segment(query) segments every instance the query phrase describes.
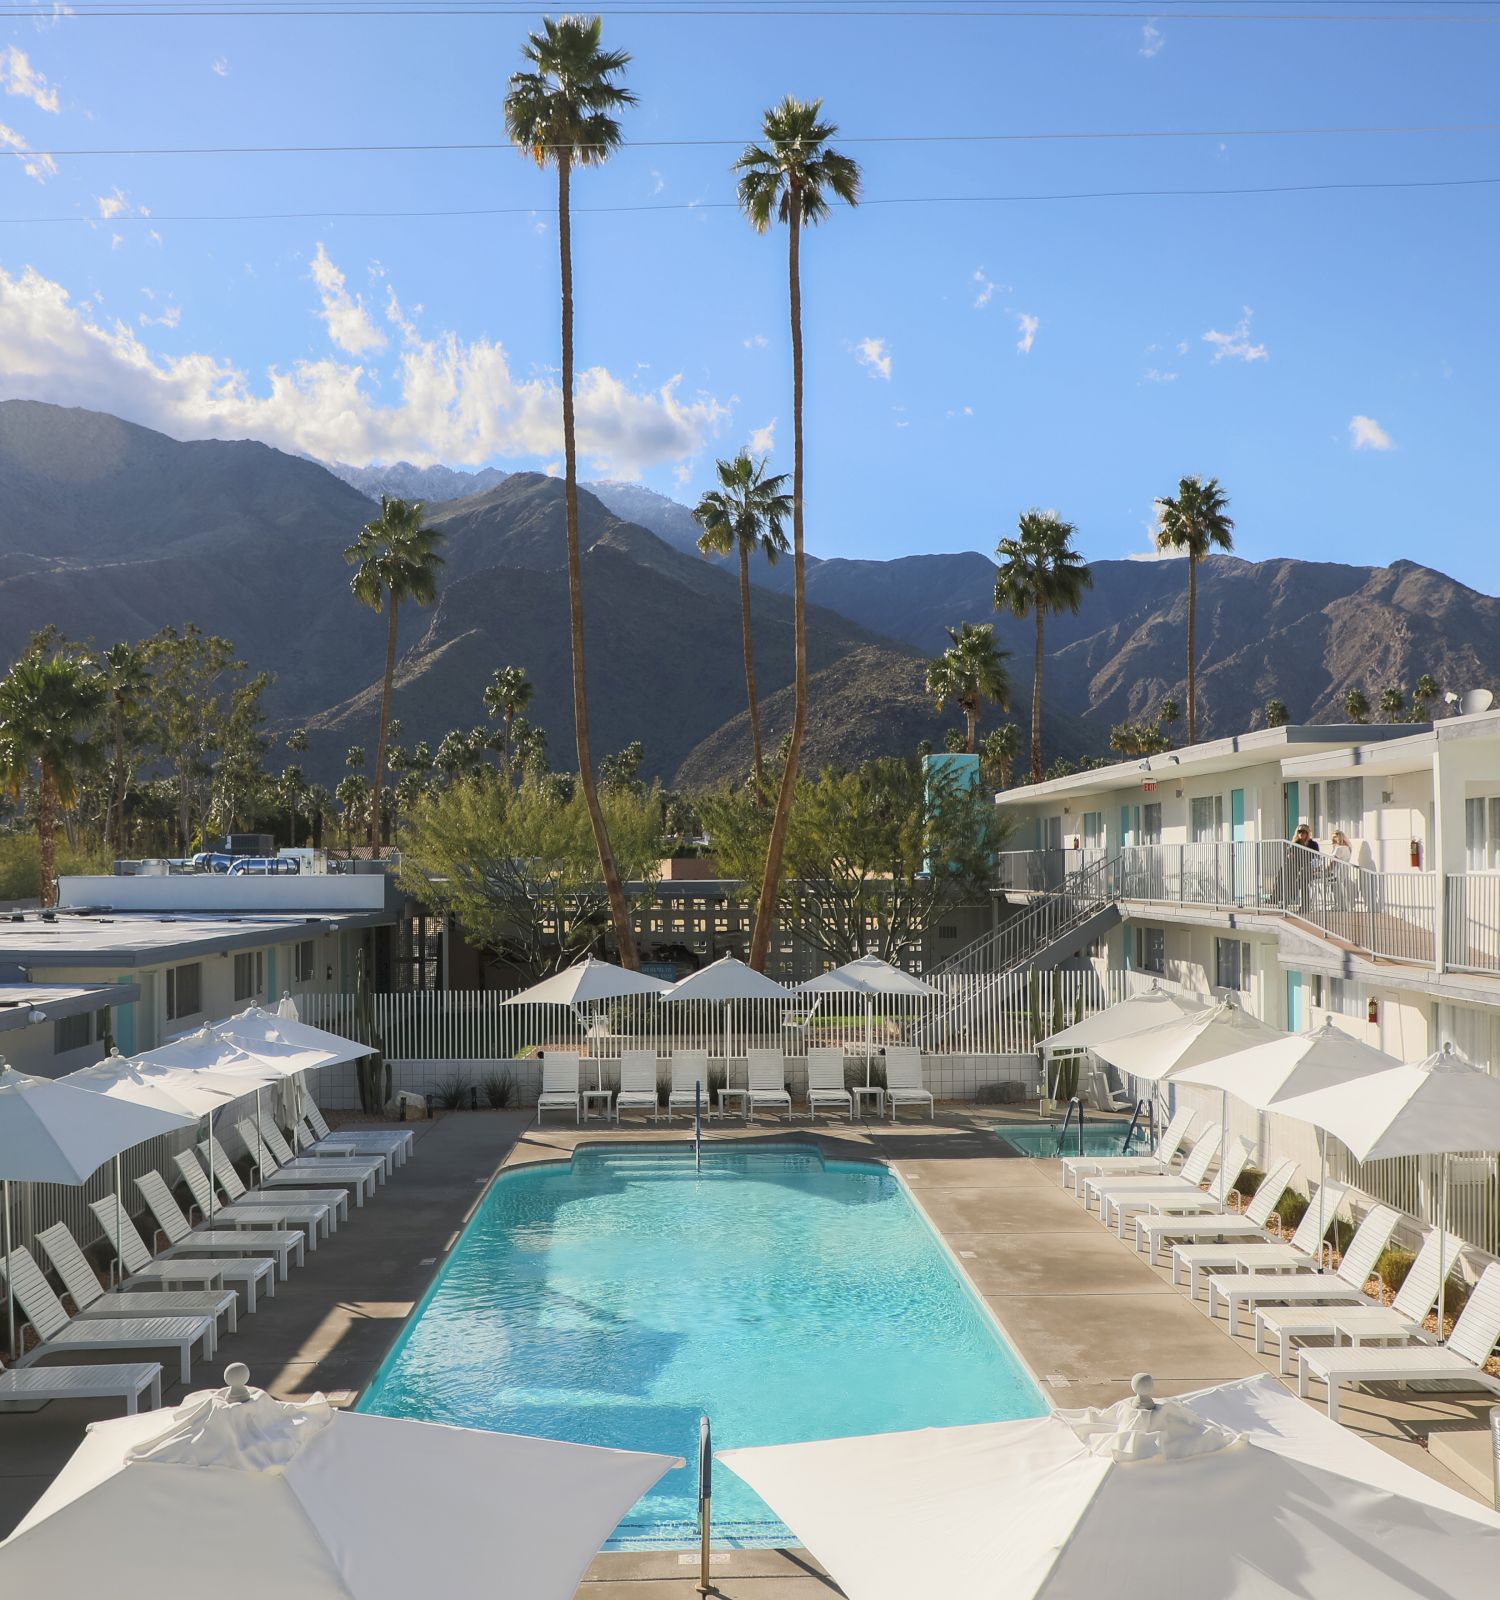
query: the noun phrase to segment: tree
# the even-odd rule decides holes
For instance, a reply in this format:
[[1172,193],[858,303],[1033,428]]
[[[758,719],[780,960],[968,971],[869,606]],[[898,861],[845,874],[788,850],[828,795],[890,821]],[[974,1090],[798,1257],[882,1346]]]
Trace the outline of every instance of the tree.
[[492,719],[497,718],[501,720],[504,732],[502,756],[508,771],[512,763],[514,731],[517,718],[526,710],[535,695],[535,687],[527,677],[525,669],[517,666],[505,666],[494,670],[491,683],[484,689],[483,700],[485,708]]
[[[527,783],[516,789],[491,770],[425,796],[406,826],[399,881],[433,908],[454,915],[472,941],[514,967],[530,982],[568,965],[599,944],[610,924],[608,901],[600,883],[592,822],[580,787],[565,796],[551,785]],[[631,880],[653,882],[663,850],[660,793],[654,790],[639,794],[617,791],[601,799],[621,866]]]
[[966,741],[966,735],[964,730],[960,728],[947,728],[944,733],[944,749],[951,754],[965,753]]
[[244,683],[232,688],[219,726],[217,759],[213,765],[207,821],[218,833],[234,832],[275,799],[264,769],[264,758],[270,742],[264,732],[263,694],[271,679],[268,673],[262,671]]
[[436,599],[438,571],[444,563],[439,551],[443,535],[423,522],[424,504],[381,495],[381,515],[364,526],[356,540],[343,551],[346,562],[357,568],[350,585],[355,598],[378,615],[384,610],[387,615],[387,635],[370,814],[370,845],[378,856],[384,833],[382,798],[384,783],[392,687],[397,656],[398,610],[403,600],[425,607]]
[[963,751],[974,754],[977,749],[977,725],[986,699],[1009,711],[1010,683],[1003,663],[1010,653],[996,646],[992,625],[963,622],[958,629],[947,628],[951,646],[927,667],[925,683],[928,692],[934,696],[937,711],[951,701],[964,713],[966,725]]
[[1378,702],[1382,722],[1393,723],[1404,719],[1406,711],[1406,700],[1404,691],[1400,686],[1392,685],[1381,691]]
[[1030,762],[1033,782],[1041,781],[1043,765],[1041,734],[1041,713],[1045,614],[1078,611],[1084,591],[1092,587],[1092,575],[1086,562],[1071,544],[1077,528],[1052,513],[1033,509],[1020,516],[1017,537],[1001,539],[996,549],[999,562],[994,601],[995,608],[1020,618],[1031,612],[1035,620],[1035,654],[1033,671]]
[[1346,715],[1352,723],[1362,724],[1368,721],[1370,706],[1368,699],[1362,689],[1354,687],[1347,692],[1344,703]]
[[481,727],[466,732],[458,729],[450,730],[439,743],[434,759],[435,769],[450,784],[460,778],[473,776],[485,769],[486,730]]
[[748,145],[736,164],[738,203],[757,233],[765,233],[776,220],[788,228],[789,317],[793,384],[793,478],[792,497],[794,630],[794,702],[790,740],[766,847],[749,961],[758,970],[764,970],[771,934],[771,908],[776,903],[808,711],[804,531],[804,386],[800,259],[802,228],[824,221],[835,198],[851,206],[859,202],[861,178],[856,162],[829,147],[838,127],[822,118],[822,100],[802,102],[789,95],[763,114],[763,143]]
[[365,748],[361,745],[351,745],[346,749],[345,763],[346,771],[355,772],[362,770],[366,763],[367,755]]
[[1265,721],[1268,728],[1273,728],[1287,725],[1290,720],[1290,714],[1285,702],[1278,698],[1273,698],[1267,701],[1264,710]]
[[531,34],[521,54],[529,69],[512,75],[504,109],[508,135],[540,167],[556,167],[561,316],[561,378],[567,559],[572,657],[573,704],[579,779],[594,836],[621,964],[633,970],[639,966],[624,890],[594,778],[587,709],[574,402],[574,322],[570,192],[572,168],[602,164],[621,142],[621,129],[613,114],[635,103],[635,96],[616,81],[631,59],[628,53],[601,48],[601,18],[565,17],[559,20],[544,19],[544,32]]
[[276,786],[278,798],[283,808],[288,812],[290,825],[289,844],[295,849],[298,844],[297,816],[306,791],[305,778],[302,768],[296,764],[290,764],[282,772]]
[[1176,498],[1166,497],[1158,502],[1159,521],[1157,548],[1182,552],[1188,557],[1187,673],[1187,744],[1196,743],[1196,595],[1198,566],[1213,550],[1232,551],[1233,520],[1227,515],[1229,502],[1215,477],[1202,482],[1196,475],[1180,479]]
[[368,821],[370,787],[367,779],[360,773],[351,772],[341,779],[333,793],[342,810],[346,853],[352,856],[354,832]]
[[1022,739],[1020,727],[1015,722],[1006,722],[992,729],[986,734],[981,747],[981,766],[988,780],[997,789],[1009,789],[1014,762],[1020,754]]
[[1170,739],[1159,723],[1144,722],[1136,723],[1127,721],[1116,725],[1110,731],[1109,742],[1112,749],[1125,756],[1140,756],[1166,752],[1170,747]]
[[289,752],[300,755],[306,754],[309,748],[310,742],[308,733],[305,728],[299,728],[291,731],[286,737],[285,743]]
[[1162,701],[1158,710],[1157,720],[1158,724],[1165,728],[1175,725],[1181,719],[1181,708],[1176,698],[1172,696],[1165,696]]
[[32,653],[19,659],[0,683],[0,776],[11,795],[20,795],[35,782],[36,828],[40,854],[41,898],[44,907],[55,903],[54,873],[58,811],[74,804],[80,774],[101,764],[101,749],[95,741],[97,723],[110,695],[105,681],[83,660],[63,654],[48,656]]
[[1411,719],[1417,723],[1431,720],[1431,703],[1439,696],[1439,687],[1434,677],[1428,673],[1424,673],[1419,676],[1413,689]]
[[601,790],[610,793],[633,793],[638,795],[645,792],[645,783],[637,776],[644,760],[645,748],[641,741],[637,740],[632,742],[619,752],[605,757],[601,764],[600,782]]
[[100,674],[107,694],[110,747],[104,826],[104,843],[113,850],[121,845],[126,802],[135,780],[141,748],[147,738],[146,717],[151,685],[148,657],[142,648],[122,641],[108,648],[100,658]]
[[753,660],[751,616],[750,556],[759,551],[771,565],[789,548],[783,525],[791,512],[792,498],[785,490],[787,475],[766,476],[767,460],[754,461],[744,449],[732,460],[715,462],[720,488],[704,494],[692,515],[703,531],[697,541],[699,550],[706,556],[738,555],[742,636],[753,759],[753,782],[756,795],[763,800],[762,747]]
[[532,724],[524,718],[517,717],[513,727],[512,738],[513,760],[522,782],[539,780],[550,771],[546,730]]

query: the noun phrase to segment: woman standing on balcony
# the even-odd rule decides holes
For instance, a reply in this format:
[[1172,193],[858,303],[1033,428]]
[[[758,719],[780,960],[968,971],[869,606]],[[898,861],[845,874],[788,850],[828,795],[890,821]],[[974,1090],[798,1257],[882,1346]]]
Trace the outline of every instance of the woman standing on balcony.
[[1332,833],[1330,844],[1330,862],[1325,870],[1331,882],[1334,901],[1340,910],[1347,911],[1352,909],[1354,900],[1353,853],[1351,842],[1344,831],[1336,828]]

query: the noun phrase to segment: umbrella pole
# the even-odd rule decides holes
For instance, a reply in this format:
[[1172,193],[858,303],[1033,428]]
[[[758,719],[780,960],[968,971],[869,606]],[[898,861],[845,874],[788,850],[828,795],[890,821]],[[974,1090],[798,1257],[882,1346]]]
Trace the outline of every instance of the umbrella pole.
[[1440,1222],[1438,1315],[1437,1336],[1439,1344],[1446,1343],[1445,1314],[1447,1264],[1445,1256],[1448,1221],[1448,1152],[1443,1152],[1441,1160],[1441,1191],[1439,1209]]
[[1324,1198],[1326,1186],[1327,1159],[1326,1155],[1327,1129],[1319,1129],[1320,1155],[1320,1175],[1318,1196],[1319,1218],[1319,1232],[1317,1250],[1317,1271],[1323,1271],[1323,1245],[1327,1222],[1324,1209]]
[[870,1088],[872,1081],[873,1029],[873,995],[866,995],[865,1000],[866,1022],[866,1088]]
[[1221,1215],[1227,1210],[1227,1182],[1229,1150],[1228,1093],[1226,1089],[1221,1091],[1221,1126],[1223,1130],[1223,1142],[1221,1146],[1221,1161],[1219,1181],[1219,1202]]
[[122,1285],[124,1281],[122,1209],[121,1192],[121,1177],[120,1156],[117,1150],[114,1159],[114,1171],[115,1181],[114,1185],[116,1230],[116,1264],[119,1274],[119,1281]]
[[3,1181],[5,1272],[7,1295],[8,1335],[7,1356],[13,1360],[15,1356],[15,1301],[11,1270],[12,1240],[11,1235],[10,1183],[8,1178]]

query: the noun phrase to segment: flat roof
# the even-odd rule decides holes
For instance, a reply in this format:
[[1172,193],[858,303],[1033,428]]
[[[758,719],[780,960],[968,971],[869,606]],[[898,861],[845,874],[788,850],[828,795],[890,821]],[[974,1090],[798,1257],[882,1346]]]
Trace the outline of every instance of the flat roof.
[[382,925],[393,919],[383,911],[296,916],[199,916],[188,914],[92,914],[61,912],[48,922],[36,913],[0,918],[0,960],[28,966],[147,966],[314,937],[347,929]]
[[114,1005],[129,1004],[141,998],[139,985],[132,982],[88,985],[9,982],[0,984],[0,1031],[9,1031],[80,1013],[92,1013]]

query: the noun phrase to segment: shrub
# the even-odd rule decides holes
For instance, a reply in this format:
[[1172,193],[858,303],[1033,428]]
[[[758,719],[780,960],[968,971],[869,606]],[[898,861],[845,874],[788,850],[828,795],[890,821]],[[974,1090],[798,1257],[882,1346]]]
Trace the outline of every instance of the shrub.
[[1399,1292],[1404,1283],[1415,1260],[1415,1253],[1394,1245],[1388,1245],[1378,1258],[1375,1270],[1386,1289],[1394,1293]]
[[1289,1189],[1278,1202],[1272,1214],[1278,1218],[1283,1233],[1293,1233],[1306,1213],[1309,1201],[1307,1196]]
[[487,1103],[491,1109],[500,1110],[508,1109],[515,1105],[517,1098],[517,1084],[509,1071],[492,1071],[485,1075],[482,1082],[482,1092]]
[[1263,1170],[1250,1166],[1245,1166],[1231,1194],[1238,1195],[1242,1206],[1251,1199],[1265,1177]]
[[976,1088],[975,1098],[977,1103],[1003,1105],[1019,1103],[1027,1099],[1027,1089],[1025,1084],[1017,1080],[1006,1080],[980,1085]]
[[437,1081],[433,1089],[432,1098],[439,1108],[448,1111],[462,1110],[470,1104],[470,1087],[463,1075],[453,1074]]

